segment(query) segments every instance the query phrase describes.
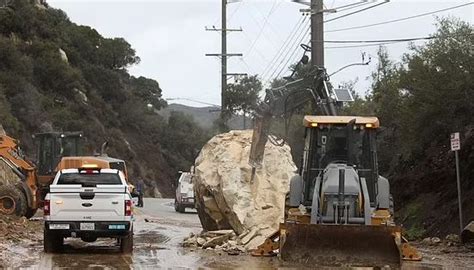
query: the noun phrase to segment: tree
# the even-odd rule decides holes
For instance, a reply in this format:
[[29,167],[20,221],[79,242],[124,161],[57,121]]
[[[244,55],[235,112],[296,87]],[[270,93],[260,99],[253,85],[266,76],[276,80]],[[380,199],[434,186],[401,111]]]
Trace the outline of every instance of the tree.
[[102,40],[101,44],[99,46],[99,60],[101,64],[110,69],[119,69],[126,68],[134,64],[138,64],[140,62],[140,58],[134,54],[137,53],[126,40],[122,38],[115,38],[111,39],[107,38]]
[[134,94],[141,98],[141,99],[147,103],[152,104],[154,108],[158,110],[166,105],[166,101],[162,100],[162,90],[160,87],[158,82],[152,79],[146,78],[141,76],[137,78],[132,77],[131,81],[135,88],[134,90]]
[[410,144],[410,149],[416,149],[416,153],[421,153],[426,147],[434,142],[444,142],[451,132],[464,130],[468,125],[472,125],[472,116],[474,112],[474,97],[472,93],[474,86],[474,80],[472,74],[472,69],[474,65],[474,55],[472,51],[474,44],[474,28],[469,23],[460,21],[456,19],[440,19],[438,23],[438,29],[431,40],[426,45],[418,46],[412,46],[410,54],[404,55],[404,65],[400,69],[400,83],[399,88],[403,90],[405,98],[404,107],[404,114],[403,139]]
[[241,112],[243,116],[244,126],[244,130],[246,125],[246,118],[248,114],[252,112],[256,109],[259,98],[259,94],[262,89],[262,83],[255,74],[254,76],[246,77],[236,81],[235,83],[228,85],[227,90],[224,97],[225,108],[224,109],[228,114],[232,114],[236,113]]

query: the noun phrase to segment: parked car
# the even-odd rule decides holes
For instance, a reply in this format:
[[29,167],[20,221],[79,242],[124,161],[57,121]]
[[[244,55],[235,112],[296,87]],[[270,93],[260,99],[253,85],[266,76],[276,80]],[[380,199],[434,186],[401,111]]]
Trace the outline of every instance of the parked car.
[[100,238],[117,238],[122,253],[129,253],[133,251],[133,213],[132,198],[123,173],[116,169],[101,169],[92,165],[85,168],[73,169],[65,169],[58,172],[50,187],[50,192],[46,195],[44,209],[44,252],[56,252],[61,250],[65,238],[80,238],[86,242],[93,242]]
[[195,208],[194,192],[193,188],[192,177],[192,173],[188,172],[180,172],[180,175],[177,180],[176,186],[175,201],[174,205],[177,212],[184,213],[186,208]]

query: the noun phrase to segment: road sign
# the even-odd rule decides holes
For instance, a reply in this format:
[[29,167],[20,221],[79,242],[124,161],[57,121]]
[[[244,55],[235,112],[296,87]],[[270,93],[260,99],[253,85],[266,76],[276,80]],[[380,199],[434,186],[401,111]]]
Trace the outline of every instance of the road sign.
[[459,151],[461,148],[461,146],[459,132],[456,132],[451,134],[451,151]]
[[456,176],[457,180],[458,200],[459,216],[460,234],[462,232],[463,228],[463,216],[462,205],[461,184],[460,176],[459,161],[459,157],[458,153],[461,148],[459,132],[457,132],[451,134],[450,143],[451,141],[451,151],[455,151]]

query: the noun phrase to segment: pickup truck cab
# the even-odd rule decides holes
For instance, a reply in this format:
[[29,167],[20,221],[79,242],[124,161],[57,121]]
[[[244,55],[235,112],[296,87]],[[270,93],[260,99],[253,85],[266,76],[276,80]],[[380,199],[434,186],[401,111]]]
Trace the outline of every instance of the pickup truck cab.
[[58,172],[50,186],[50,192],[45,196],[44,215],[44,252],[56,252],[61,250],[65,239],[69,237],[80,238],[86,242],[93,242],[100,238],[117,238],[122,253],[130,253],[133,249],[133,227],[132,198],[123,173],[116,169],[102,169],[94,167],[75,169],[65,169]]

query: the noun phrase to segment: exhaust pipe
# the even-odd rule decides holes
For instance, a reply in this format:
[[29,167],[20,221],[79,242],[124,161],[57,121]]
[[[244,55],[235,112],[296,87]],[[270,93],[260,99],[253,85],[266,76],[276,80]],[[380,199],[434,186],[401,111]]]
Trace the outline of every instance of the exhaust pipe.
[[[338,195],[338,199],[337,216],[336,224],[338,224],[342,223],[342,220],[345,215],[345,199],[344,201],[345,195],[345,169],[339,169],[339,178]],[[347,223],[347,220],[345,220],[345,223]]]

